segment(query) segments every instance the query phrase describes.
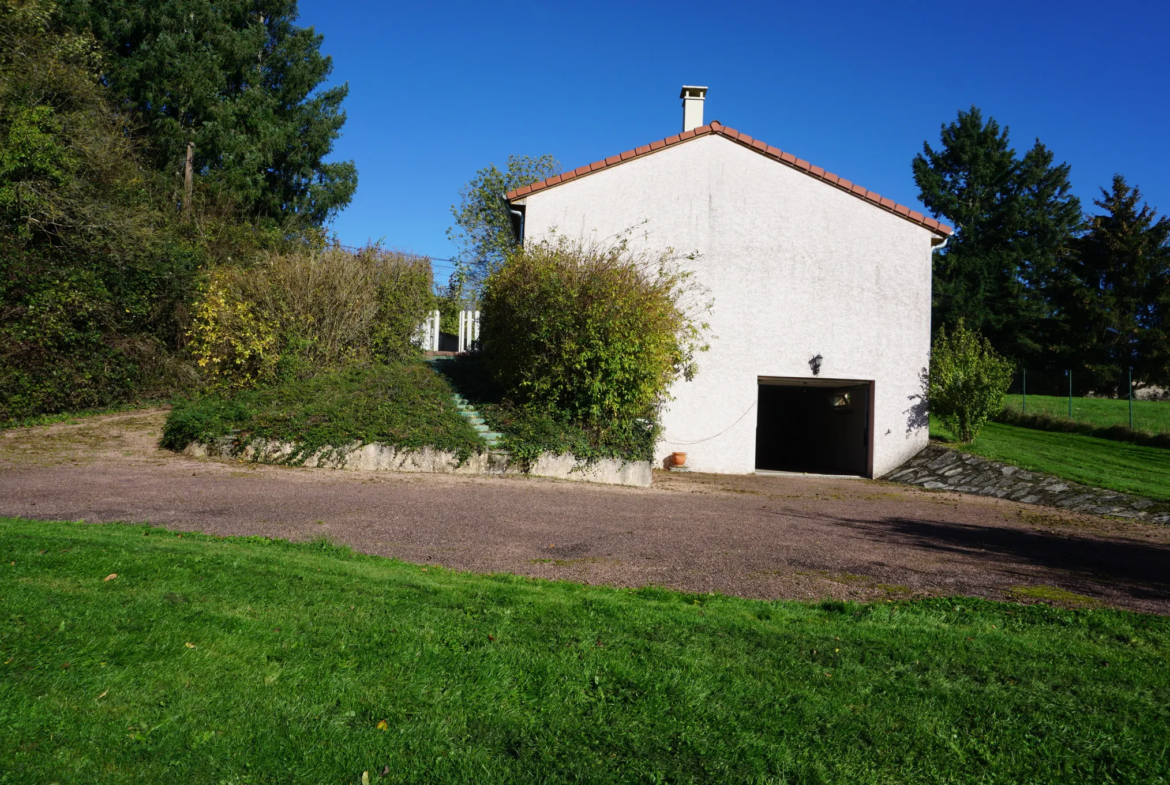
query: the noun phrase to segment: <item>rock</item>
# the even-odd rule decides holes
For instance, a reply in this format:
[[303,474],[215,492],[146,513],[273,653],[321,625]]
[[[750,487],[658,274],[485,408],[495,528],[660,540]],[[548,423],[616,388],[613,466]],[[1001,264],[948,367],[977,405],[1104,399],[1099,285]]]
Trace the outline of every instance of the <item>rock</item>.
[[1170,523],[1170,504],[1106,490],[1086,487],[1051,476],[1028,471],[947,448],[931,445],[886,478],[892,481],[919,486],[933,490],[946,490],[1009,499],[1028,504],[1044,504],[1072,511],[1127,518],[1146,518],[1152,522]]

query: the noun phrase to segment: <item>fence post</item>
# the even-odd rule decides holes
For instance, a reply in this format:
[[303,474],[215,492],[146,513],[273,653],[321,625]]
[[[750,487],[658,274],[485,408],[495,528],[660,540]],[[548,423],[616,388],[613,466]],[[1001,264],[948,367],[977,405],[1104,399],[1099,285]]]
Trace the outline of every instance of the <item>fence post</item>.
[[1068,416],[1071,421],[1073,416],[1072,407],[1072,379],[1071,370],[1065,370],[1069,380],[1068,391]]
[[1022,387],[1022,414],[1026,416],[1026,367],[1022,371],[1023,376]]
[[1133,393],[1132,370],[1132,365],[1128,372],[1128,388],[1129,410],[1129,427],[1132,432],[1134,427],[1133,414]]
[[475,310],[473,316],[473,346],[475,350],[479,350],[480,324],[480,310]]
[[431,335],[432,351],[438,351],[440,346],[440,334],[441,314],[439,310],[433,310],[431,317]]

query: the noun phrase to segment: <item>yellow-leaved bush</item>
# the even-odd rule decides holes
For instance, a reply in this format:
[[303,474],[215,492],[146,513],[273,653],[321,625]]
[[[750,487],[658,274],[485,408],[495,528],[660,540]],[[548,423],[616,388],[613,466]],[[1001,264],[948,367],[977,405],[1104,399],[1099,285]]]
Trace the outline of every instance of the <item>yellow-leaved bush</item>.
[[196,303],[189,337],[192,354],[213,384],[230,388],[256,387],[287,377],[308,376],[325,369],[372,360],[391,362],[419,353],[411,340],[433,302],[430,261],[426,259],[370,247],[354,253],[334,246],[318,252],[270,254],[250,267],[226,266],[212,270]]

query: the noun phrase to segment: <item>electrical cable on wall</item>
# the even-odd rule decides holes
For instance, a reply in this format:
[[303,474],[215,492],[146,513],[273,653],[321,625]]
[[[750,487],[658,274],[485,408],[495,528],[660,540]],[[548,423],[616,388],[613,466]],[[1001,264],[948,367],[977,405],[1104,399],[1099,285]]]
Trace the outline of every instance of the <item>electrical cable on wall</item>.
[[671,440],[664,435],[662,441],[667,444],[683,446],[688,446],[700,443],[714,439],[724,434],[736,425],[756,407],[757,402],[753,402],[743,414],[730,425],[718,433],[702,439],[690,441],[675,441]]

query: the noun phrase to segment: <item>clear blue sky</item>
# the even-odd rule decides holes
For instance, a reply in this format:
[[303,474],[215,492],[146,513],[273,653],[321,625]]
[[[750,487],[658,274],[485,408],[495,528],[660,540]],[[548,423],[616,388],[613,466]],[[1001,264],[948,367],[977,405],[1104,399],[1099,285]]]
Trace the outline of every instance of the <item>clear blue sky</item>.
[[349,82],[348,120],[333,157],[355,160],[360,175],[356,197],[332,227],[346,245],[381,239],[389,246],[447,258],[456,250],[444,236],[461,186],[490,161],[502,165],[509,154],[552,154],[568,169],[677,133],[682,122],[678,90],[682,84],[709,85],[705,120],[716,119],[907,205],[920,207],[909,164],[926,139],[937,145],[940,126],[973,103],[1010,128],[1013,145],[1022,153],[1038,137],[1072,168],[1072,184],[1086,206],[1117,171],[1139,186],[1161,213],[1170,212],[1170,8],[1166,2],[985,2],[537,3],[390,3],[349,0],[300,0],[301,21],[325,35],[324,51],[334,58],[333,82]]

